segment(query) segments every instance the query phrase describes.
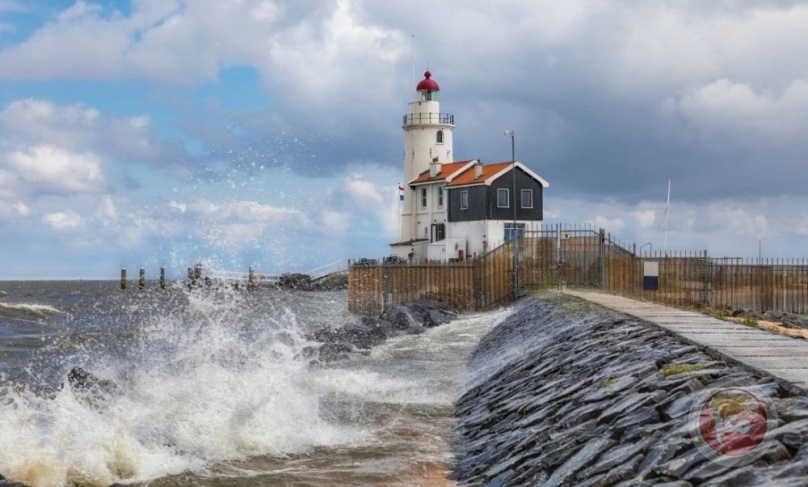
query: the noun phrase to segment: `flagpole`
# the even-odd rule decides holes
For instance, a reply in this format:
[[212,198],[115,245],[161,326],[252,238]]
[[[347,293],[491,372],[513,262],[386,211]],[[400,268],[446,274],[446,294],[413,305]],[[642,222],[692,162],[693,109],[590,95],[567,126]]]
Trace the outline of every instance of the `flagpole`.
[[398,215],[399,229],[399,240],[401,240],[403,236],[402,234],[403,216],[402,218],[403,211],[404,193],[403,186],[400,182],[397,187],[398,191],[399,207]]

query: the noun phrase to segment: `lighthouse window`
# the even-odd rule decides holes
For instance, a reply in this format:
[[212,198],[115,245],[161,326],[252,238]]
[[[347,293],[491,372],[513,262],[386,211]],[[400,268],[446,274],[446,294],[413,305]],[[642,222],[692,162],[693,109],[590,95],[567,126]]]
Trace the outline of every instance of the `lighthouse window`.
[[427,207],[427,190],[426,188],[422,188],[421,194],[422,206],[423,208]]
[[438,195],[438,205],[439,207],[443,207],[443,190],[440,188],[437,189]]
[[444,142],[444,134],[442,130],[439,130],[437,133],[436,138],[436,142],[439,143],[439,144]]
[[497,206],[501,208],[509,208],[509,189],[497,189]]
[[460,209],[463,210],[468,209],[468,190],[464,190],[460,192]]

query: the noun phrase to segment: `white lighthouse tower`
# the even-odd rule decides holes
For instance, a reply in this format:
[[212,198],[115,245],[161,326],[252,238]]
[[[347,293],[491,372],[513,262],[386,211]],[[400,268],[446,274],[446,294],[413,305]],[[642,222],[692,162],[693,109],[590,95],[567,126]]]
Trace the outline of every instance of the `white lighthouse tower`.
[[418,201],[416,195],[406,185],[431,166],[453,162],[453,140],[454,118],[451,114],[441,113],[437,95],[440,88],[437,82],[431,78],[431,73],[426,71],[423,79],[417,84],[418,100],[409,103],[409,112],[403,118],[403,129],[405,133],[404,156],[404,199],[401,212],[400,242],[408,242],[420,237],[416,233],[417,225],[415,221]]

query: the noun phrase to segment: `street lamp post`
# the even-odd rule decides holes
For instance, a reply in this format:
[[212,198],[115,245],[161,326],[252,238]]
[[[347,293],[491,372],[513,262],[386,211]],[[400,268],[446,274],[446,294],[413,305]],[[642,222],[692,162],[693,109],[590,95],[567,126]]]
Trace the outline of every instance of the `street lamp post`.
[[511,137],[511,151],[513,194],[513,211],[512,238],[514,247],[513,252],[513,270],[514,280],[513,284],[514,292],[514,299],[518,298],[519,292],[519,276],[518,267],[519,261],[518,256],[519,250],[518,246],[517,219],[517,212],[516,208],[517,202],[517,192],[515,158],[515,131],[511,130],[505,130],[503,135]]

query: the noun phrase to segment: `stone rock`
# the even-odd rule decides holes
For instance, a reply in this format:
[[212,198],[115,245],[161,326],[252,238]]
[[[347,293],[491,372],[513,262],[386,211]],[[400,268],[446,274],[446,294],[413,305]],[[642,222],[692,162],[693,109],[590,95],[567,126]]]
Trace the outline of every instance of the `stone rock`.
[[[513,314],[483,337],[469,361],[470,375],[477,378],[457,402],[457,462],[454,468],[458,485],[635,485],[804,485],[808,464],[808,400],[767,377],[760,379],[751,370],[717,361],[693,346],[636,319],[591,305],[571,307],[572,297],[542,296],[520,302]],[[698,426],[689,417],[691,406],[708,390],[725,387],[743,387],[775,407],[782,424],[773,432],[774,446],[752,466],[728,467],[708,460],[697,450],[694,435]],[[665,378],[658,368],[675,363],[700,363],[704,369]]]
[[[580,472],[577,476],[579,480],[583,480],[595,476],[596,474],[608,472],[616,467],[627,463],[634,458],[643,458],[642,454],[656,438],[652,437],[646,437],[635,443],[621,441],[616,447],[603,453],[595,464]],[[610,483],[616,483],[617,481]]]
[[676,419],[688,415],[691,411],[692,406],[696,398],[694,394],[689,394],[680,397],[671,403],[663,412],[664,417],[667,419]]
[[16,482],[8,480],[0,474],[0,487],[29,487],[25,484],[20,482]]
[[314,289],[312,283],[311,277],[309,275],[300,273],[287,273],[280,276],[279,277],[276,283],[276,288],[287,290],[297,290],[310,291]]
[[621,432],[629,428],[656,423],[659,421],[659,416],[656,405],[650,405],[627,414],[619,418],[610,425],[612,429]]
[[599,437],[590,441],[573,456],[562,465],[556,469],[544,485],[548,487],[565,484],[574,479],[575,475],[583,466],[592,461],[600,455],[604,449],[608,448],[615,444],[615,441],[607,437]]
[[779,441],[774,441],[768,442],[769,446],[766,452],[763,456],[763,458],[768,464],[772,464],[789,460],[791,459],[791,455],[785,445]]
[[347,272],[338,272],[313,281],[311,287],[313,291],[337,291],[346,290],[348,286],[348,277]]
[[73,367],[67,375],[67,382],[74,395],[79,402],[94,409],[103,409],[111,398],[119,396],[123,393],[123,389],[115,382],[111,380],[101,378],[87,371],[81,367]]
[[770,310],[763,313],[762,318],[763,320],[772,322],[776,322],[780,321],[780,319],[781,315],[779,313]]
[[652,393],[631,393],[626,395],[601,413],[599,417],[600,421],[606,421],[619,415],[623,415],[633,411],[655,400],[656,394]]
[[337,329],[325,328],[316,331],[308,337],[311,341],[322,343],[319,347],[308,347],[302,355],[306,358],[313,360],[331,361],[346,357],[350,353],[369,349],[384,342],[391,337],[403,334],[416,334],[423,333],[427,327],[447,323],[457,316],[447,305],[434,301],[421,301],[408,305],[396,305],[388,306],[379,318],[364,317],[357,323],[352,323]]
[[808,329],[808,318],[797,314],[789,313],[784,313],[780,319],[784,326],[791,328],[798,329]]

